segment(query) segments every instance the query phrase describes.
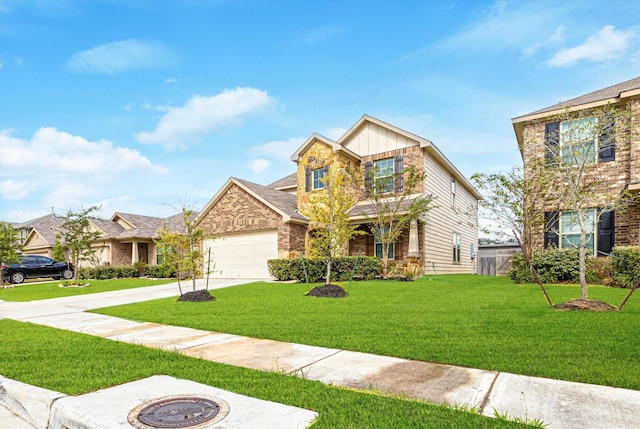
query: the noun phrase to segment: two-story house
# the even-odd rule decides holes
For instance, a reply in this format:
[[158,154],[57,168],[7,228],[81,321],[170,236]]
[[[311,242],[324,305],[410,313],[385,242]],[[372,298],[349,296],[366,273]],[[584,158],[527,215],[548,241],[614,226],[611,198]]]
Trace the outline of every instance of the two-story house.
[[[583,129],[593,125],[599,136],[585,139],[577,150],[580,159],[589,159],[584,166],[584,179],[593,185],[593,189],[588,196],[591,206],[584,209],[587,238],[587,246],[595,255],[604,256],[615,246],[640,244],[640,201],[611,211],[609,202],[627,191],[632,194],[640,192],[640,76],[633,79],[562,102],[512,119],[514,129],[524,164],[524,181],[534,181],[537,173],[534,167],[537,161],[545,160],[546,168],[560,168],[552,159],[554,151],[560,156],[571,156],[576,149],[566,149]],[[580,231],[571,208],[558,201],[545,201],[540,210],[544,210],[545,224],[540,226],[532,238],[534,248],[553,246],[561,248],[578,245]],[[614,114],[612,109],[628,111],[628,115]],[[579,168],[570,162],[562,168]],[[566,187],[568,183],[556,183],[557,188]],[[609,111],[603,117],[602,111]],[[576,132],[569,132],[573,128]]]
[[[295,151],[291,158],[296,164],[296,172],[267,186],[231,177],[200,212],[196,219],[197,227],[204,229],[206,234],[214,237],[204,241],[205,272],[208,266],[214,277],[229,278],[269,278],[267,260],[305,255],[309,222],[304,213],[311,194],[322,191],[322,179],[330,169],[347,167],[364,171],[369,168],[395,174],[410,166],[425,174],[425,180],[416,192],[434,197],[434,207],[404,232],[392,245],[388,255],[397,265],[406,266],[410,257],[418,262],[419,272],[428,274],[463,273],[474,273],[476,269],[475,255],[478,241],[477,207],[480,196],[470,183],[440,151],[431,141],[364,114],[337,142],[314,133]],[[382,256],[382,246],[367,224],[365,198],[359,193],[361,199],[349,212],[350,219],[367,233],[346,244],[349,255]],[[409,249],[410,242],[418,244],[418,250]]]

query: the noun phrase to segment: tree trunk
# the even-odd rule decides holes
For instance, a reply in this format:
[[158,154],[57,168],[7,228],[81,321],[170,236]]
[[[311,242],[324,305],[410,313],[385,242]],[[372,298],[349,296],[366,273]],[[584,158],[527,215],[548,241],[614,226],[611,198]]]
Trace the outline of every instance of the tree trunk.
[[583,211],[578,211],[578,220],[580,228],[580,236],[579,259],[579,277],[581,288],[581,299],[586,301],[587,297],[586,267],[586,233],[584,219],[584,215]]
[[325,283],[326,285],[330,284],[331,266],[331,259],[330,257],[327,261],[326,279]]

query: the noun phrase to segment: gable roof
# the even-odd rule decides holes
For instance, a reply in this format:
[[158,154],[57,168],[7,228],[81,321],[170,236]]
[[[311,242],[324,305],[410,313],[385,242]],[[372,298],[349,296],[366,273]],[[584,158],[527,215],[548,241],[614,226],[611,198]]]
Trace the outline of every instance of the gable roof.
[[513,126],[519,146],[522,151],[524,122],[540,119],[560,113],[567,108],[571,111],[573,111],[604,106],[608,104],[616,104],[626,99],[640,96],[640,76],[621,83],[620,83],[582,95],[566,101],[562,102],[519,116],[512,119]]
[[636,95],[640,95],[640,76],[630,80],[620,83],[565,101],[540,109],[530,113],[513,118],[513,122],[520,122],[547,116],[554,113],[558,113],[568,107],[578,108],[581,109],[609,104],[615,104],[626,98]]
[[55,244],[56,235],[63,220],[62,216],[52,213],[47,215],[15,225],[15,229],[29,229],[31,230],[29,234],[25,239],[25,243],[30,240],[32,235],[36,234],[40,235],[45,242],[51,245]]
[[228,181],[223,186],[206,205],[196,218],[196,223],[200,221],[205,214],[209,212],[222,196],[227,192],[229,188],[235,184],[244,190],[259,201],[282,216],[285,222],[290,222],[307,223],[308,219],[297,211],[296,195],[281,191],[268,186],[261,185],[241,179],[230,177]]
[[333,149],[334,153],[339,152],[343,152],[348,156],[354,159],[360,161],[362,157],[340,144],[328,138],[317,133],[314,133],[292,154],[291,159],[294,162],[298,162],[301,154],[311,145],[316,141],[319,141],[329,146]]

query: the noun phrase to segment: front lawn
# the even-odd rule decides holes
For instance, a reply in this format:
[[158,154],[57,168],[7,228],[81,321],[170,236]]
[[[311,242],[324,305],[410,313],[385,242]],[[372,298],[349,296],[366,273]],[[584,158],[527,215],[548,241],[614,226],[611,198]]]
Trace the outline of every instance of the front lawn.
[[[379,281],[353,282],[346,298],[316,298],[303,295],[310,287],[304,284],[256,283],[214,290],[216,301],[203,303],[179,303],[172,298],[102,309],[95,312],[124,318],[285,341],[485,369],[640,390],[640,323],[640,295],[635,295],[621,312],[567,312],[548,308],[537,285],[514,285],[507,278],[460,275],[456,276],[427,276],[412,282]],[[628,290],[591,286],[588,297],[618,305]],[[578,286],[556,285],[547,288],[555,304],[580,296]]]
[[0,300],[9,301],[18,301],[22,302],[78,295],[142,287],[160,285],[177,281],[174,279],[163,279],[159,280],[144,278],[130,278],[126,279],[94,280],[86,280],[91,285],[87,287],[59,287],[64,281],[55,281],[39,283],[25,283],[16,285],[12,288],[0,289]]
[[328,386],[321,383],[272,372],[257,371],[215,363],[146,347],[116,342],[96,337],[5,319],[0,321],[0,374],[6,377],[71,395],[75,395],[159,374],[163,374],[191,380],[249,396],[313,410],[319,413],[318,421],[311,427],[315,429],[461,428],[525,428],[525,425],[485,417],[451,408]]

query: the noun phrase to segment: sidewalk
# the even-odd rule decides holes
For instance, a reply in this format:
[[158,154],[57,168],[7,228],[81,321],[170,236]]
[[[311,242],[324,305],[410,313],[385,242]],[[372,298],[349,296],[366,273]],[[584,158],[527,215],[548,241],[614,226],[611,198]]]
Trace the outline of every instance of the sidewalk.
[[[188,356],[252,369],[282,372],[327,384],[366,390],[370,389],[415,399],[477,409],[485,416],[494,417],[495,413],[513,418],[540,419],[550,428],[634,428],[638,426],[638,413],[640,409],[640,391],[532,377],[402,359],[343,350],[288,343],[144,322],[137,322],[85,312],[85,310],[177,295],[177,285],[171,284],[149,288],[133,289],[24,303],[0,302],[0,317],[39,324],[119,341],[179,352]],[[209,289],[238,285],[244,281],[210,280]],[[0,396],[0,405],[6,405]],[[0,421],[3,416],[0,406]]]

